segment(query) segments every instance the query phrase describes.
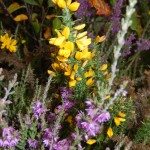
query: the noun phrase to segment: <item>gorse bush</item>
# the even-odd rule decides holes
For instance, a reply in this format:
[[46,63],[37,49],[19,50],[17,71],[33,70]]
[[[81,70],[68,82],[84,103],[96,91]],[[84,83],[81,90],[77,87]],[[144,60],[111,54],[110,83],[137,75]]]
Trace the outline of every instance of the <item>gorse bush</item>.
[[[4,28],[6,24],[2,22],[0,36],[0,47],[3,54],[5,51],[5,56],[17,53],[17,57],[22,60],[22,64],[26,62],[25,66],[28,66],[21,75],[18,70],[18,78],[16,74],[9,82],[6,78],[5,68],[11,68],[12,64],[7,64],[2,61],[2,68],[0,68],[0,132],[0,149],[16,149],[20,150],[33,149],[44,150],[48,149],[51,150],[100,149],[130,149],[132,146],[132,129],[134,122],[131,120],[135,119],[135,106],[134,97],[130,90],[132,88],[131,81],[126,77],[121,75],[128,75],[122,72],[125,62],[122,65],[120,62],[131,49],[133,42],[137,42],[138,51],[149,50],[149,43],[147,39],[139,39],[139,41],[135,41],[135,34],[130,33],[130,27],[133,28],[133,17],[136,12],[135,7],[137,0],[130,0],[126,8],[123,18],[121,20],[121,8],[123,4],[123,0],[112,2],[114,14],[111,14],[110,6],[105,1],[101,1],[104,7],[98,8],[102,5],[97,6],[95,1],[90,0],[85,3],[79,1],[65,0],[54,0],[46,2],[41,0],[35,1],[24,0],[22,5],[16,3],[10,4],[8,8],[5,2],[1,1],[2,6],[16,24],[15,35],[12,35],[13,30],[9,31]],[[111,25],[108,29],[107,33],[99,34],[92,25],[90,26],[90,18],[97,18],[98,15],[110,16]],[[148,128],[148,122],[137,131],[135,141],[141,142],[144,137],[144,144],[148,143],[148,133],[144,133]],[[29,48],[36,46],[41,48],[37,55],[38,49],[29,51]],[[42,70],[43,61],[46,61],[46,70]],[[22,9],[27,9],[20,14],[15,12]],[[29,29],[28,20],[33,27]],[[45,18],[50,21],[53,17],[53,21],[47,22]],[[36,74],[38,78],[40,73],[40,79],[36,79]],[[107,47],[109,52],[105,53]],[[113,40],[109,36],[114,38]]]

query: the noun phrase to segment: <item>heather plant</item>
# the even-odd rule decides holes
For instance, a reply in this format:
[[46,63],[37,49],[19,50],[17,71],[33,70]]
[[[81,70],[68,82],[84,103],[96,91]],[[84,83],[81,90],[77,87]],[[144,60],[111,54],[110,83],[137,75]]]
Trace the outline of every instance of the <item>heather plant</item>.
[[[52,49],[47,53],[51,63],[47,72],[48,76],[47,83],[43,84],[34,75],[32,62],[17,81],[17,76],[15,75],[13,80],[9,82],[7,88],[2,72],[0,68],[0,93],[1,99],[0,120],[1,124],[0,146],[1,149],[16,149],[20,150],[31,149],[67,150],[84,149],[120,149],[122,148],[129,149],[131,144],[126,145],[126,136],[129,129],[129,123],[134,116],[133,98],[128,90],[130,84],[128,79],[120,79],[120,57],[128,55],[132,47],[132,43],[136,38],[135,34],[129,34],[128,30],[132,25],[132,16],[135,11],[136,0],[129,0],[129,4],[126,8],[126,13],[121,20],[121,8],[124,2],[120,0],[114,4],[114,16],[111,14],[112,24],[107,34],[97,35],[98,32],[91,38],[85,22],[76,20],[81,15],[86,15],[93,16],[80,11],[84,4],[79,1],[63,0],[56,0],[48,1],[49,7],[44,8],[45,4],[43,0],[31,1],[25,0],[24,2],[28,15],[22,14],[18,15],[14,18],[12,15],[16,10],[25,8],[18,4],[12,4],[7,8],[5,2],[0,1],[3,7],[8,11],[10,15],[18,25],[14,38],[7,32],[1,33],[0,41],[1,50],[5,49],[9,52],[15,52],[20,48],[16,39],[21,40],[19,35],[16,35],[21,32],[22,27],[28,28],[27,19],[32,24],[33,30],[30,37],[39,45],[44,42],[42,38],[43,28],[46,24],[45,17],[55,18],[53,22],[52,33],[53,36],[47,36],[47,32],[45,35],[49,43],[48,47]],[[137,131],[135,141],[141,142],[141,137],[144,137],[144,144],[148,142],[148,127],[149,123],[147,121],[144,126]],[[139,39],[138,47],[142,50],[144,46],[149,50],[149,44],[148,40]],[[103,1],[104,6],[108,9],[106,13],[97,9],[96,13],[108,15],[110,13],[108,4]],[[104,53],[107,46],[113,52],[110,63],[107,59],[111,58]],[[50,7],[57,11],[57,15],[47,16]],[[85,3],[86,7],[85,12],[91,10],[94,14],[94,9],[89,3]],[[108,35],[115,36],[115,39],[108,39]],[[39,11],[37,7],[42,11],[42,16],[38,15]],[[96,9],[95,3],[90,1]],[[118,25],[116,30],[115,22]],[[41,24],[38,23],[41,18]],[[35,15],[34,11],[38,11]],[[29,44],[27,40],[27,47]]]

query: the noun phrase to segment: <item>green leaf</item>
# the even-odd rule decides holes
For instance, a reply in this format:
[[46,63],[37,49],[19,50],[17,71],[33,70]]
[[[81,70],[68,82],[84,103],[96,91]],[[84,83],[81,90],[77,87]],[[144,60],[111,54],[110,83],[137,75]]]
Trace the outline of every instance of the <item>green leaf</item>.
[[32,13],[32,16],[31,14],[32,21],[36,21],[36,20],[38,16],[38,14],[36,13]]
[[38,34],[40,31],[40,25],[37,19],[34,23],[33,21],[33,26],[36,34]]
[[55,29],[60,29],[62,23],[60,19],[58,18],[54,18],[52,22],[52,31],[54,35],[55,33]]
[[134,13],[133,14],[131,18],[132,22],[132,25],[129,27],[133,30],[136,31],[136,32],[140,38],[143,32],[143,29],[141,25],[140,18],[139,20],[138,16],[136,12]]
[[31,5],[37,5],[38,7],[38,3],[34,0],[24,0],[25,2]]
[[13,2],[15,3],[10,4],[8,8],[7,9],[9,13],[12,13],[17,10],[21,8],[25,8],[25,6],[20,6],[17,2]]

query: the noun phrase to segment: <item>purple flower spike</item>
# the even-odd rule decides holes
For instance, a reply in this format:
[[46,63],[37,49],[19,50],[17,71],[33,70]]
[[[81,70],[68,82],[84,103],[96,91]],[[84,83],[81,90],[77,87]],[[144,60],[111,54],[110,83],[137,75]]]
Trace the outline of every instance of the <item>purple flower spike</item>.
[[95,11],[91,6],[88,1],[89,0],[78,0],[76,1],[80,3],[80,7],[78,9],[75,14],[76,17],[80,19],[81,18],[90,18],[95,15]]
[[113,12],[114,12],[111,17],[112,23],[113,21],[111,29],[113,36],[115,34],[116,36],[116,33],[120,30],[121,16],[121,8],[123,4],[123,0],[119,0],[115,5],[113,8]]
[[3,128],[2,133],[2,139],[0,139],[0,147],[9,148],[13,148],[17,145],[19,141],[20,135],[18,131],[14,131],[16,130],[12,127],[7,127],[9,128]]
[[27,141],[29,145],[30,148],[37,148],[39,146],[39,142],[37,140],[33,140],[29,139]]
[[141,39],[143,38],[140,39],[136,42],[137,46],[137,50],[135,51],[145,51],[150,50],[150,41],[146,39]]
[[88,108],[84,110],[86,110],[86,114],[84,114],[81,110],[78,114],[76,118],[77,123],[77,127],[78,125],[79,129],[83,129],[85,132],[85,137],[84,135],[85,140],[88,140],[90,136],[95,136],[99,133],[101,132],[101,128],[102,124],[109,120],[110,118],[111,117],[109,112],[105,111],[99,106],[96,104],[93,103],[95,102],[90,99],[87,99],[85,103],[86,103],[87,107]]
[[98,118],[97,116],[95,120],[96,121],[100,123],[103,123],[109,120],[110,118],[110,113],[108,112],[104,112],[99,115],[98,114]]
[[65,112],[67,111],[74,106],[75,102],[73,101],[71,97],[72,97],[73,93],[74,92],[70,89],[66,87],[61,87],[60,94],[61,92],[61,96],[63,100],[63,102],[61,106],[60,104],[57,108],[59,113],[61,111],[62,111],[63,108]]
[[133,34],[131,34],[125,42],[124,45],[125,45],[125,49],[123,53],[122,54],[123,57],[125,57],[131,54],[131,51],[130,51],[132,47],[132,41],[135,40],[135,35]]
[[36,101],[34,104],[33,108],[33,112],[34,116],[36,119],[37,121],[39,119],[41,115],[45,113],[45,110],[41,102],[40,101]]

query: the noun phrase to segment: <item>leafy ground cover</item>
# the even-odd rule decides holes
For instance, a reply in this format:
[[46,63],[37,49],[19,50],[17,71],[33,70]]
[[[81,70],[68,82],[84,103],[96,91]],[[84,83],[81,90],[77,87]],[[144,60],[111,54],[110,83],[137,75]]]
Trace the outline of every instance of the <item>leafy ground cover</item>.
[[0,149],[17,150],[35,149],[40,150],[117,150],[121,149],[128,150],[150,150],[150,67],[149,69],[150,62],[149,58],[150,54],[150,2],[146,0],[141,1],[133,0],[48,0],[46,1],[42,0],[0,0],[0,104]]

